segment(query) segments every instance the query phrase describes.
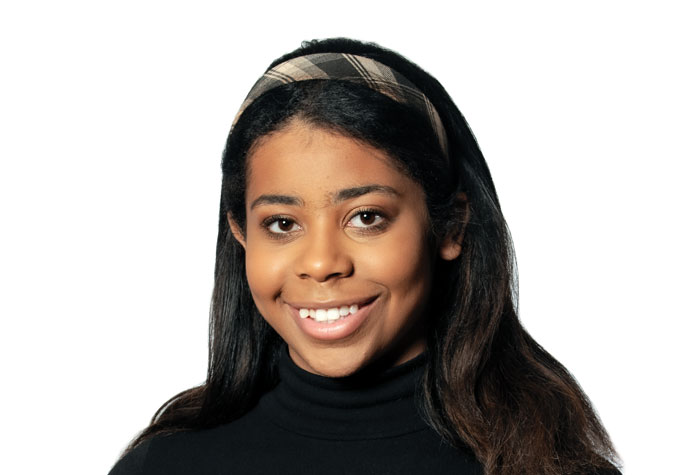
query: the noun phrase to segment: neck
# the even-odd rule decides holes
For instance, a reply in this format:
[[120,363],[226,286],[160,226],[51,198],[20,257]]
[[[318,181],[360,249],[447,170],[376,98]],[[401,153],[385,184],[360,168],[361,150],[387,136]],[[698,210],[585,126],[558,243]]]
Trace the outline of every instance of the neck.
[[397,366],[389,367],[373,365],[347,377],[329,378],[310,373],[296,366],[285,350],[280,357],[279,370],[280,384],[260,401],[274,416],[274,423],[286,429],[309,436],[342,440],[389,437],[425,429],[427,425],[421,418],[417,403],[421,378],[425,364],[425,357],[421,355]]

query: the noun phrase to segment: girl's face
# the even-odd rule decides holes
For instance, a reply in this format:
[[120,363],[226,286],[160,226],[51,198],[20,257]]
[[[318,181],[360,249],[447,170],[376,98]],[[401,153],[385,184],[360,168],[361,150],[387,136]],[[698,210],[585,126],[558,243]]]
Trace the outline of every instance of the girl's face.
[[287,343],[291,357],[296,364],[309,372],[336,377],[351,374],[382,355],[386,355],[394,365],[404,362],[421,353],[426,345],[422,322],[431,312],[426,306],[431,288],[434,258],[440,253],[447,258],[455,254],[454,244],[443,244],[437,249],[430,247],[428,236],[429,220],[422,187],[394,167],[390,158],[381,151],[358,141],[295,121],[284,129],[264,138],[249,156],[245,203],[247,215],[245,237],[231,220],[232,230],[246,250],[247,279],[255,303],[261,314]]

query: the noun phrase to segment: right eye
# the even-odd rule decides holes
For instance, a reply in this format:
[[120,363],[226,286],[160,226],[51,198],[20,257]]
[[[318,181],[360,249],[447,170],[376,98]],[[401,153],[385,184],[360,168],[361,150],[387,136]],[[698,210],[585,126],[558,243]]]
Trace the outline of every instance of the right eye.
[[284,234],[293,232],[299,230],[300,226],[290,218],[284,217],[275,216],[269,218],[263,223],[266,229],[270,232],[274,234]]

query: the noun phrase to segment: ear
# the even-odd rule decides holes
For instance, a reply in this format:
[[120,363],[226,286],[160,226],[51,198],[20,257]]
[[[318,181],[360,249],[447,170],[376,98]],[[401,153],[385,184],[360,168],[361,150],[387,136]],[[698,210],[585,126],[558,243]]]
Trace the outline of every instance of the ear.
[[456,195],[453,213],[456,218],[456,223],[448,231],[439,246],[439,254],[442,259],[448,261],[454,260],[460,255],[462,248],[462,243],[465,231],[470,215],[468,202],[465,193],[461,192]]
[[243,247],[245,250],[246,246],[245,236],[243,232],[236,221],[233,219],[232,212],[228,210],[227,215],[227,220],[232,233],[234,237]]

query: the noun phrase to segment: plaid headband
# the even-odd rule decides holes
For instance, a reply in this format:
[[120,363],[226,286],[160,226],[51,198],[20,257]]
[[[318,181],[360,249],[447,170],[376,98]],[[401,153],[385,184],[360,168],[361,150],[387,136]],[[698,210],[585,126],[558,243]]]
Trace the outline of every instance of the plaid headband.
[[234,120],[233,127],[244,110],[256,99],[264,93],[278,86],[292,82],[316,79],[333,79],[349,81],[365,85],[374,90],[383,94],[400,103],[413,107],[428,117],[443,152],[447,157],[447,139],[445,130],[436,109],[425,95],[400,73],[374,60],[360,56],[341,53],[321,53],[293,58],[270,69],[257,81],[249,93]]

